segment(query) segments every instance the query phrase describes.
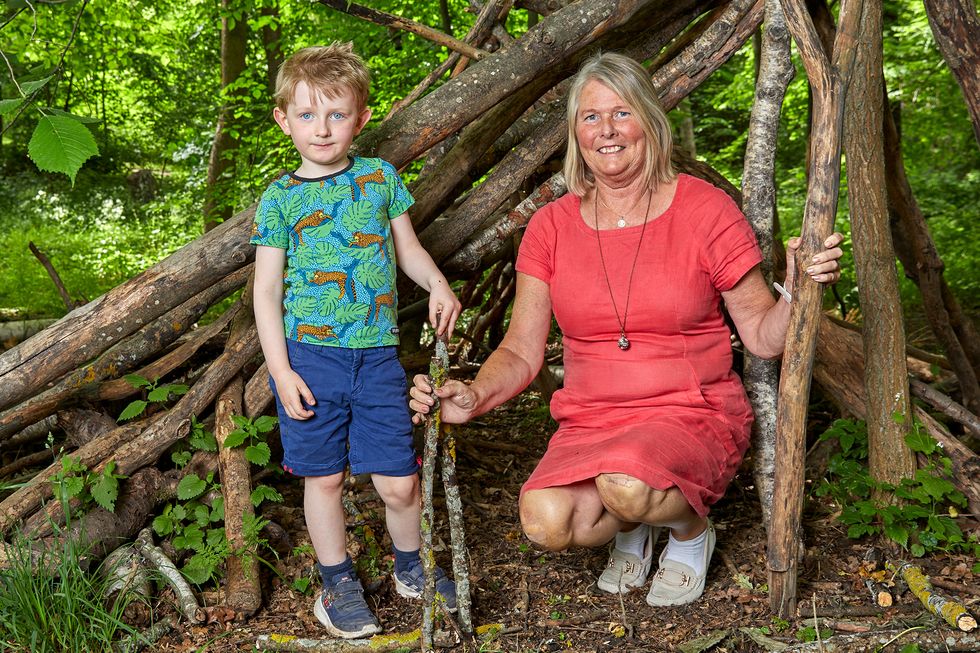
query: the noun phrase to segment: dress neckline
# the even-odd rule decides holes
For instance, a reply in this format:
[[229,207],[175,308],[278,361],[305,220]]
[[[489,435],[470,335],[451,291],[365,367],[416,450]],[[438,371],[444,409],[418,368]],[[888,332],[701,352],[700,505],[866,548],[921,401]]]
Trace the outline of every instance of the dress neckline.
[[[689,175],[679,172],[676,177],[676,185],[673,196],[666,209],[656,217],[648,220],[648,228],[652,228],[656,224],[667,221],[675,212],[675,207],[679,205],[678,199],[689,181]],[[586,219],[582,212],[582,197],[573,194],[573,207],[579,228],[590,235],[595,235],[596,229]],[[605,229],[601,230],[603,239],[607,237],[614,238],[626,234],[634,234],[636,229],[642,229],[643,223],[619,228]]]

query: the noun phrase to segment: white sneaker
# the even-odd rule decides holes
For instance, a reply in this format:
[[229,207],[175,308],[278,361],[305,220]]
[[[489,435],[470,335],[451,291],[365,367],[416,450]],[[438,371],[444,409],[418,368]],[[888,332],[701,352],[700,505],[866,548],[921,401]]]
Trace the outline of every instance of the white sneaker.
[[634,554],[621,551],[615,547],[615,539],[612,546],[609,559],[606,566],[597,581],[598,588],[604,592],[625,594],[633,588],[641,586],[645,583],[652,565],[652,552],[660,533],[660,527],[652,527],[646,524],[642,524],[637,527],[647,529],[647,534],[644,546],[642,559]]
[[697,574],[689,565],[665,558],[667,552],[666,547],[660,558],[660,567],[654,576],[646,601],[650,605],[655,607],[684,605],[695,601],[703,594],[708,567],[716,542],[715,529],[709,519],[707,526],[707,532],[703,552],[703,573]]

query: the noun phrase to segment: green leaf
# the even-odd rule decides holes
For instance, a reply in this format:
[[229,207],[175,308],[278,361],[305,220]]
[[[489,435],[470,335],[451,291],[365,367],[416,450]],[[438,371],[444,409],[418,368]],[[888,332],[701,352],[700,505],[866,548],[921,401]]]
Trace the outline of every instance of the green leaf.
[[174,529],[174,521],[169,516],[161,515],[154,518],[152,525],[153,530],[160,536],[165,536],[171,534]]
[[245,457],[249,462],[258,466],[263,466],[267,464],[271,456],[271,452],[268,444],[264,442],[257,443],[259,444],[248,446],[245,450]]
[[379,342],[380,337],[380,328],[374,325],[370,325],[359,329],[351,338],[349,342],[352,347],[365,347],[375,345]]
[[177,488],[177,495],[179,499],[184,501],[195,498],[203,494],[206,488],[206,482],[198,477],[196,474],[189,474],[181,479]]
[[911,554],[916,557],[922,557],[925,553],[925,549],[923,545],[918,543],[911,544],[910,550]]
[[72,476],[64,479],[63,486],[66,494],[69,498],[73,498],[79,495],[84,489],[84,479],[77,476]]
[[213,523],[219,522],[224,520],[224,498],[219,496],[212,502],[212,506],[210,520]]
[[390,283],[389,271],[373,263],[363,263],[356,268],[355,273],[356,278],[365,286],[374,289],[380,288]]
[[892,523],[885,526],[884,530],[886,535],[904,548],[907,548],[909,533],[907,529],[900,524],[896,524]]
[[184,451],[176,452],[176,451],[171,454],[171,459],[174,464],[177,468],[181,468],[185,466],[191,460],[192,456],[191,451]]
[[74,119],[61,116],[43,116],[38,122],[28,146],[28,154],[40,170],[66,174],[70,179],[73,187],[78,170],[86,160],[100,152],[90,130]]
[[223,443],[223,448],[229,449],[237,447],[244,443],[248,436],[247,432],[242,429],[237,429],[228,434]]
[[25,95],[30,95],[44,86],[54,77],[53,75],[37,80],[29,81],[20,83],[21,92]]
[[905,437],[905,441],[913,451],[928,455],[933,453],[937,447],[936,441],[923,429],[916,428]]
[[370,311],[370,307],[364,303],[353,303],[340,307],[335,314],[335,318],[339,324],[347,324],[362,321],[366,318]]
[[258,507],[263,501],[268,500],[277,503],[281,503],[283,499],[282,495],[274,489],[265,485],[258,485],[252,492],[250,496],[251,502],[254,507]]
[[921,653],[921,650],[918,644],[913,643],[907,645],[900,649],[899,653]]
[[195,524],[190,524],[185,527],[181,535],[173,539],[174,546],[178,549],[191,549],[199,552],[204,547],[204,532],[202,528]]
[[955,491],[955,486],[950,482],[944,479],[940,478],[924,473],[920,470],[915,476],[922,484],[922,486],[928,494],[936,499],[940,499],[949,493]]
[[245,429],[246,427],[250,426],[251,422],[247,417],[240,415],[232,414],[231,419],[232,423],[237,427],[241,429]]
[[273,430],[278,425],[278,418],[271,416],[260,416],[255,420],[254,425],[256,429],[259,433],[267,433]]
[[128,405],[121,413],[117,421],[125,421],[138,416],[143,413],[149,402],[142,400],[135,400]]
[[210,431],[201,428],[193,431],[188,439],[189,444],[197,450],[212,452],[217,451],[217,443],[214,434]]
[[158,387],[149,392],[146,399],[151,402],[163,402],[167,400],[171,391],[168,386],[161,386],[163,387]]
[[137,374],[126,374],[123,378],[131,385],[135,388],[150,388],[153,384],[149,380],[142,376]]
[[[371,221],[377,211],[374,206],[370,201],[362,200],[353,203],[346,208],[342,217],[342,223],[345,229],[350,232],[360,231]],[[371,245],[370,249],[376,249],[377,245]]]
[[15,98],[13,99],[0,99],[0,115],[4,115],[4,116],[12,114],[18,110],[25,102],[25,98]]
[[216,569],[216,564],[207,560],[205,556],[198,555],[194,555],[180,571],[189,581],[198,585],[201,585],[209,581]]

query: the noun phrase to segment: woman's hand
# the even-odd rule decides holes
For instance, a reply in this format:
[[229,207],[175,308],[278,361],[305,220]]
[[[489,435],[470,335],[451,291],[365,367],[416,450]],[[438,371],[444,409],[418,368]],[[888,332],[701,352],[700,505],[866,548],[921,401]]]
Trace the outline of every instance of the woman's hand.
[[[439,398],[441,409],[441,420],[446,423],[461,424],[469,420],[473,415],[477,402],[477,396],[468,385],[456,380],[447,380],[442,387],[435,390],[435,396]],[[435,402],[432,394],[433,390],[427,375],[418,374],[413,378],[414,384],[410,389],[410,395],[409,408],[413,412],[412,419],[414,424],[419,424],[430,411]]]
[[[843,255],[843,251],[840,246],[844,239],[842,234],[835,232],[824,241],[824,250],[815,254],[805,269],[812,280],[820,283],[831,284],[836,283],[840,278],[840,267],[839,260]],[[803,241],[801,237],[795,237],[788,240],[786,250],[787,274],[784,286],[791,292],[794,287],[796,268],[796,254]]]

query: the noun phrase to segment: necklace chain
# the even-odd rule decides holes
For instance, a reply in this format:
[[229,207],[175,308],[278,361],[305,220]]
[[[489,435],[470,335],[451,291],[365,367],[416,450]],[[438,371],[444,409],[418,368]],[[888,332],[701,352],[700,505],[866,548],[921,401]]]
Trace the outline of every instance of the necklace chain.
[[[638,260],[646,227],[648,222],[650,209],[654,192],[650,192],[635,256],[630,272],[627,289],[627,294],[623,318],[620,319],[618,309],[604,260],[598,221],[598,189],[596,186],[594,200],[594,213],[595,229],[600,260],[607,288],[621,332],[617,345],[623,351],[630,349],[630,342],[626,335],[626,327],[632,287],[632,280]],[[608,208],[603,201],[604,206]]]
[[611,212],[615,215],[617,215],[617,219],[616,226],[619,228],[623,228],[627,226],[627,214],[619,213],[611,208],[600,196],[599,198],[598,188],[596,188],[596,195],[598,200],[602,205],[605,209]]

